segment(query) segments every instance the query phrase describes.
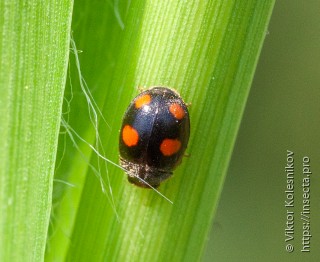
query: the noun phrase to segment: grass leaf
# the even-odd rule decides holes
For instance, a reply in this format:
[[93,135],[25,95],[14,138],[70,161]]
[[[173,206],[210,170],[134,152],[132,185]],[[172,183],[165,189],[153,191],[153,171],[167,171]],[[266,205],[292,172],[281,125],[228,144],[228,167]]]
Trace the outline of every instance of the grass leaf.
[[[70,76],[72,87],[68,96],[70,109],[67,115],[68,123],[67,130],[73,134],[73,141],[61,139],[60,157],[63,157],[55,178],[72,183],[72,187],[60,184],[55,187],[55,208],[53,214],[46,260],[103,261],[197,261],[201,256],[221,189],[260,51],[274,2],[253,0],[244,2],[238,1],[137,1],[122,3],[93,3],[84,0],[76,3],[73,23],[75,44],[83,53],[75,52],[76,67],[71,63]],[[118,163],[118,139],[122,116],[131,99],[138,93],[137,87],[147,87],[156,85],[172,87],[178,91],[186,102],[190,102],[191,138],[187,151],[190,155],[175,172],[173,177],[159,188],[162,194],[172,200],[172,204],[155,192],[134,187],[126,181],[126,175],[118,168],[105,162],[76,136],[79,135],[98,149],[100,153],[113,162]],[[102,111],[106,123],[100,118],[98,134],[92,124],[93,114],[88,118],[87,100],[78,86],[86,87],[90,88],[94,100]]]
[[69,51],[69,41],[71,21],[72,0],[30,1],[5,0],[0,2],[0,119],[0,143],[1,147],[0,156],[0,261],[42,261],[44,256],[51,205],[52,187],[63,96]]

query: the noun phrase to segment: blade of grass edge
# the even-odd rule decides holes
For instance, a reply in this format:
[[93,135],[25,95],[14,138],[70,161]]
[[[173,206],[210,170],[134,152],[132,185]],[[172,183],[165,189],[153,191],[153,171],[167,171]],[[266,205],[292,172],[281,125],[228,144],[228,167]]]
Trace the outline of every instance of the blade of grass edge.
[[[71,237],[78,206],[81,199],[82,189],[88,171],[91,152],[91,147],[79,140],[79,136],[95,146],[95,131],[89,116],[88,102],[80,86],[85,82],[95,99],[92,103],[96,103],[101,110],[106,95],[109,91],[108,87],[114,70],[114,64],[117,59],[119,47],[123,37],[123,25],[130,2],[113,3],[105,1],[80,0],[75,2],[72,26],[74,48],[70,54],[68,80],[65,95],[65,101],[70,101],[64,104],[65,118],[76,134],[72,133],[73,139],[62,133],[59,139],[59,146],[55,174],[55,181],[66,181],[70,184],[54,183],[53,192],[53,207],[45,257],[45,261],[64,261],[71,241]],[[65,127],[61,129],[65,134]],[[99,181],[96,173],[95,179]]]

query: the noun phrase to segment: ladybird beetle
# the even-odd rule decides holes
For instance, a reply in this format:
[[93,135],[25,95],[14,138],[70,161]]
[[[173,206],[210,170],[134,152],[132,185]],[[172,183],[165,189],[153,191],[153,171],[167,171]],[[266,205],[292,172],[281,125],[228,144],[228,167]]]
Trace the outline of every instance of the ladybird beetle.
[[160,183],[171,176],[174,169],[180,164],[189,140],[190,128],[190,123],[188,110],[186,105],[177,92],[171,89],[164,87],[153,87],[140,93],[130,104],[123,118],[119,141],[120,161],[121,166],[126,170],[129,182],[143,188],[158,187]]

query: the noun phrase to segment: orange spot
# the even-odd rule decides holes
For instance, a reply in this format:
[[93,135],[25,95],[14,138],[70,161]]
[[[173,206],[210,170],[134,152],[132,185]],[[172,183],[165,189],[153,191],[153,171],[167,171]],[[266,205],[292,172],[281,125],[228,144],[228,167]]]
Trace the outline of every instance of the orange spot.
[[138,98],[137,99],[135,102],[135,106],[136,108],[140,108],[145,105],[150,103],[151,101],[151,96],[147,94],[145,95],[144,95]]
[[184,115],[185,117],[185,112],[181,106],[179,104],[175,103],[173,104],[171,104],[169,108],[170,113],[177,119],[179,120],[183,119]]
[[161,144],[160,146],[160,150],[164,156],[170,156],[176,153],[180,150],[181,144],[181,142],[177,139],[164,139]]
[[139,135],[137,131],[132,127],[129,125],[125,125],[122,131],[122,138],[125,144],[130,147],[133,146],[137,145],[139,139]]

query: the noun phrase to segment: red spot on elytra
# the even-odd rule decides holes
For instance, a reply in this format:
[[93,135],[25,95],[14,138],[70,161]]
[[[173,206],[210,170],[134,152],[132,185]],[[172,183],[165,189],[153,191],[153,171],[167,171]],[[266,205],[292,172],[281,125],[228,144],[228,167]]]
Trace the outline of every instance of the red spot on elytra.
[[185,115],[185,111],[184,110],[178,103],[173,103],[175,104],[171,104],[169,108],[170,113],[177,119],[179,120],[183,119]]
[[144,95],[136,99],[135,103],[135,107],[137,108],[141,108],[141,107],[150,103],[151,101],[151,96],[147,94]]
[[130,147],[138,144],[139,136],[139,135],[136,129],[135,129],[129,125],[125,125],[122,131],[122,137],[123,141],[126,145]]
[[176,153],[180,150],[181,144],[181,142],[177,139],[164,139],[161,144],[160,146],[160,150],[163,155],[166,156],[170,156]]

